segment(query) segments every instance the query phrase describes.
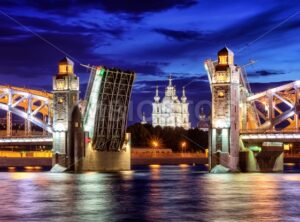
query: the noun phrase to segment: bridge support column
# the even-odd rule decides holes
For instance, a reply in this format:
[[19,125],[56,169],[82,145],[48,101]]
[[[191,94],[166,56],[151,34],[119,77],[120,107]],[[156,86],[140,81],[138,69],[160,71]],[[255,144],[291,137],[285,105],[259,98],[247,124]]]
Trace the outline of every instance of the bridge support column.
[[6,124],[6,128],[7,136],[12,136],[12,113],[9,111],[7,111]]
[[8,90],[8,104],[7,119],[6,129],[7,131],[7,136],[11,136],[12,134],[12,114],[10,110],[13,102],[13,99],[11,90]]
[[240,165],[241,171],[246,172],[283,172],[284,161],[283,142],[251,142],[253,143],[246,142],[246,149],[240,153]]
[[31,135],[31,121],[30,121],[32,110],[32,101],[31,96],[28,96],[27,101],[28,105],[27,103],[27,118],[25,120],[25,135]]
[[225,47],[225,48],[218,52],[218,63],[213,63],[209,66],[212,67],[209,71],[211,81],[212,99],[212,108],[211,115],[212,121],[210,131],[210,144],[209,153],[210,172],[214,173],[231,171],[232,172],[239,171],[239,135],[240,123],[239,119],[240,115],[240,82],[241,68],[234,65],[234,55],[232,51]]
[[274,116],[273,101],[273,94],[269,89],[268,91],[268,118],[270,121],[270,128],[273,129],[274,129],[274,123],[273,125]]
[[26,119],[25,120],[25,135],[29,136],[30,134],[31,136],[31,124],[30,120]]
[[295,89],[295,113],[294,117],[295,121],[295,125],[297,132],[299,129],[299,113],[300,109],[299,100],[299,92],[300,94],[298,86],[296,84]]
[[[47,123],[47,116],[45,115],[43,115],[43,118],[42,116],[44,124],[46,125]],[[47,132],[44,128],[43,130],[43,135],[46,135],[47,133]]]
[[59,62],[58,70],[58,74],[53,77],[53,165],[57,164],[68,169],[72,167],[72,155],[73,150],[70,145],[71,143],[70,138],[70,134],[72,123],[72,113],[75,106],[77,105],[79,97],[79,78],[75,75],[73,71],[74,63],[66,57]]

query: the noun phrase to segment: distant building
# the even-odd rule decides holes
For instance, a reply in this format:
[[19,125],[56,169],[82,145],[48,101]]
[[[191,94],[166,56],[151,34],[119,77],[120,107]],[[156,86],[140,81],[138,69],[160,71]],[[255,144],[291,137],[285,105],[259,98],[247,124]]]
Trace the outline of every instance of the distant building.
[[152,123],[153,127],[157,126],[166,127],[166,126],[173,127],[183,127],[184,129],[188,129],[192,126],[189,121],[189,116],[187,98],[185,94],[185,89],[183,86],[181,100],[179,100],[176,94],[176,87],[172,83],[172,79],[170,75],[169,79],[169,83],[165,90],[165,96],[160,103],[158,87],[156,89],[156,93],[154,99],[152,115]]
[[200,130],[204,131],[208,131],[209,129],[208,119],[207,119],[206,115],[203,110],[203,108],[202,106],[199,116],[199,121],[197,125],[197,128]]
[[143,113],[142,118],[141,124],[143,124],[143,125],[147,124],[146,117],[145,118],[145,113]]

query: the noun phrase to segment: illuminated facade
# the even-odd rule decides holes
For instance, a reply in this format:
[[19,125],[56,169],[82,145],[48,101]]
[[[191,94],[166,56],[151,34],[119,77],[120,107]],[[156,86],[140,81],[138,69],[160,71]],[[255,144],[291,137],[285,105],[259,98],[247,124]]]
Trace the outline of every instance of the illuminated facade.
[[296,141],[299,133],[299,126],[298,122],[300,110],[296,108],[299,103],[299,88],[298,81],[255,94],[252,93],[243,66],[234,65],[234,53],[226,47],[218,52],[218,61],[205,60],[205,68],[208,74],[212,95],[212,101],[211,120],[209,136],[209,160],[210,172],[234,172],[238,171],[251,172],[274,172],[283,171],[283,142],[292,141]]
[[[239,112],[240,90],[240,69],[234,65],[234,53],[226,47],[218,52],[218,62],[214,64],[214,66],[210,76],[212,96],[212,101],[210,143],[211,167],[220,164],[234,170],[237,170],[239,157]],[[216,156],[220,158],[212,158]]]
[[185,88],[183,88],[182,93],[181,102],[178,98],[176,94],[176,87],[172,83],[172,79],[170,75],[169,79],[169,83],[165,90],[165,96],[160,103],[160,100],[158,88],[157,86],[156,90],[156,94],[154,98],[154,103],[152,104],[153,108],[152,115],[152,123],[153,127],[157,126],[166,127],[166,126],[173,127],[182,127],[185,129],[189,129],[190,127],[189,117],[188,106],[187,98],[185,94]]
[[53,77],[53,150],[56,155],[54,161],[59,164],[63,166],[68,166],[68,158],[70,150],[68,149],[70,142],[69,136],[70,136],[68,132],[70,131],[71,125],[72,112],[75,105],[77,105],[79,98],[79,77],[76,76],[73,71],[74,63],[68,58],[66,57],[59,62],[58,70],[58,74]]

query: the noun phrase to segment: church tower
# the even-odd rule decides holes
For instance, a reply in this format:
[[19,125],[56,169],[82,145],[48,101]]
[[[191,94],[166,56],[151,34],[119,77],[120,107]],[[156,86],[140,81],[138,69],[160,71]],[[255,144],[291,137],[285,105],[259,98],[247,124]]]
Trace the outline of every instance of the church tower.
[[159,91],[158,86],[156,86],[156,91],[154,99],[154,103],[152,103],[153,108],[152,115],[152,123],[154,127],[158,125],[159,125],[160,121],[160,116],[162,112],[161,111],[161,106],[160,102]]
[[189,102],[188,104],[187,99],[185,91],[185,87],[184,86],[182,90],[181,105],[181,109],[182,117],[181,119],[182,123],[182,127],[186,129],[189,129],[190,128],[189,115],[188,108]]
[[79,99],[79,78],[74,73],[74,64],[69,58],[65,57],[59,62],[58,69],[58,74],[53,77],[53,154],[53,165],[58,164],[69,169],[71,161],[70,137],[69,133],[72,126],[71,119],[73,110]]
[[222,165],[234,171],[238,170],[239,152],[239,111],[240,89],[240,76],[239,67],[234,65],[234,53],[226,47],[218,52],[218,61],[212,63],[213,65],[208,68],[210,72],[210,81],[212,93],[212,104],[210,140],[210,164],[211,168],[217,165]]

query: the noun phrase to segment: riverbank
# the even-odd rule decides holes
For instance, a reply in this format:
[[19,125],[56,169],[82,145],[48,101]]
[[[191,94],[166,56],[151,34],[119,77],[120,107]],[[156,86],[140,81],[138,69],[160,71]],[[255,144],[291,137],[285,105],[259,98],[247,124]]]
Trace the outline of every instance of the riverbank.
[[[205,154],[197,153],[170,153],[168,154],[133,154],[131,158],[131,163],[133,166],[146,165],[175,165],[184,164],[193,165],[208,164],[208,159]],[[48,157],[28,157],[0,157],[0,168],[15,167],[45,167],[50,168],[52,164],[52,158]],[[284,163],[296,163],[294,164],[300,163],[300,155],[295,156],[289,155],[284,158]]]

